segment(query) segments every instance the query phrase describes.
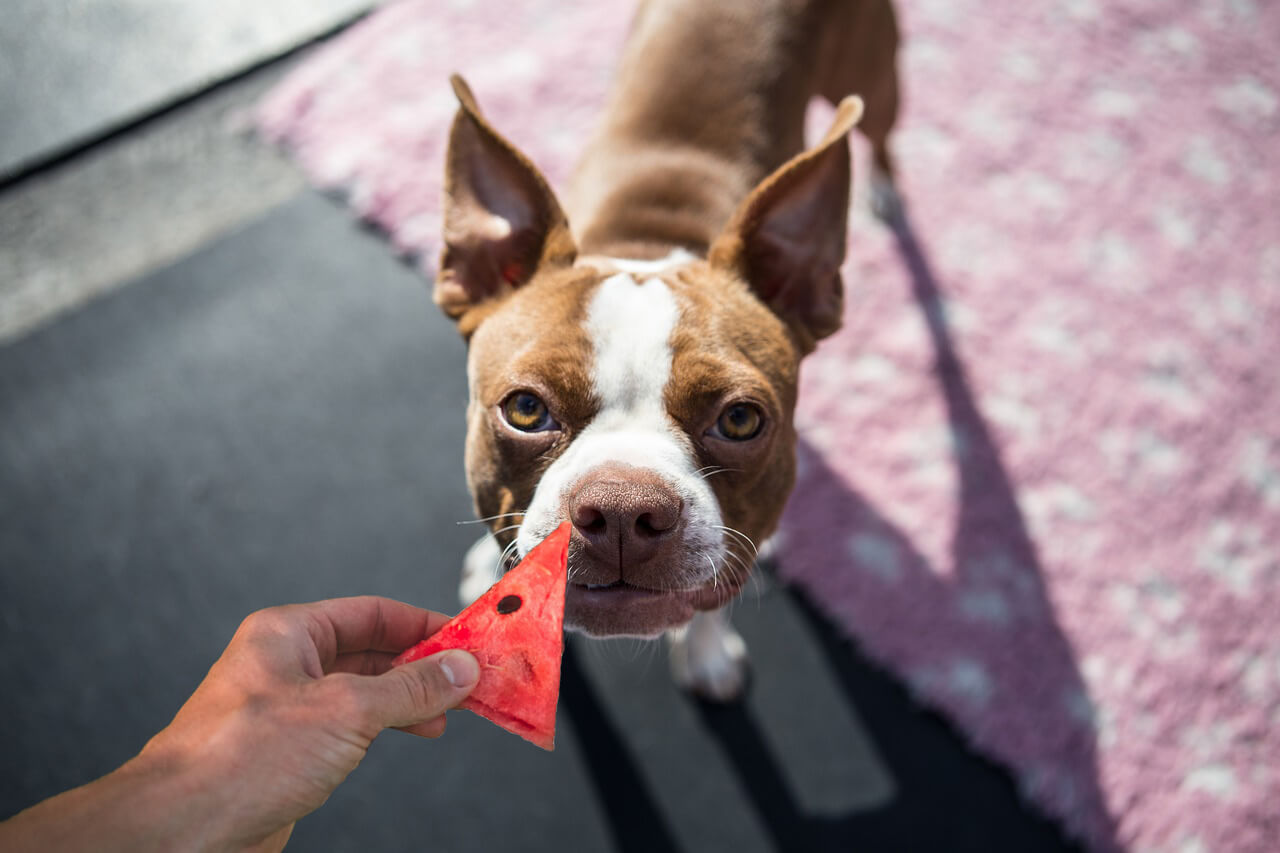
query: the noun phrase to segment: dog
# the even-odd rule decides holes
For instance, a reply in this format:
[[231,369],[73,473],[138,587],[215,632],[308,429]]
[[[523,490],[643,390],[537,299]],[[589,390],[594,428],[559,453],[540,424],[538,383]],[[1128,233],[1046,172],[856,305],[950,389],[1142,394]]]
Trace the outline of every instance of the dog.
[[[670,637],[672,669],[678,684],[716,701],[739,697],[747,675],[746,648],[722,609],[743,589],[761,544],[774,532],[796,477],[794,411],[800,360],[840,326],[851,170],[848,136],[856,124],[871,144],[873,205],[888,213],[897,205],[888,139],[898,108],[896,16],[887,0],[647,0],[636,13],[599,131],[586,146],[562,206],[535,165],[491,125],[461,77],[451,80],[459,103],[446,155],[443,250],[433,298],[467,341],[469,391],[465,467],[476,511],[490,529],[466,555],[460,595],[468,603],[565,519],[573,522],[564,625],[590,636]],[[815,147],[804,151],[804,114],[813,96],[838,104],[830,129]]]

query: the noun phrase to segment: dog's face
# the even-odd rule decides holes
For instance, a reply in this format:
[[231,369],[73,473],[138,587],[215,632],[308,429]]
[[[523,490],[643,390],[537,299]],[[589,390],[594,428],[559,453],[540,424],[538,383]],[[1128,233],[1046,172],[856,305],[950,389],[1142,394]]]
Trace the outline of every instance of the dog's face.
[[697,262],[662,274],[617,271],[584,265],[543,274],[520,289],[476,329],[469,346],[470,398],[466,468],[481,517],[520,513],[519,550],[525,552],[566,518],[575,523],[565,624],[595,635],[649,635],[686,622],[696,609],[717,608],[738,593],[753,558],[750,544],[771,532],[794,477],[792,420],[798,354],[781,322],[731,276]]
[[566,519],[573,522],[565,626],[597,636],[653,636],[734,598],[747,579],[757,544],[773,532],[794,480],[794,410],[799,361],[818,338],[838,327],[848,179],[847,127],[763,182],[702,261],[680,251],[656,263],[579,257],[560,207],[535,169],[485,123],[464,85],[455,84],[463,106],[453,128],[447,175],[445,252],[435,297],[468,339],[469,402],[466,467],[476,506],[502,544],[513,542],[522,554]]

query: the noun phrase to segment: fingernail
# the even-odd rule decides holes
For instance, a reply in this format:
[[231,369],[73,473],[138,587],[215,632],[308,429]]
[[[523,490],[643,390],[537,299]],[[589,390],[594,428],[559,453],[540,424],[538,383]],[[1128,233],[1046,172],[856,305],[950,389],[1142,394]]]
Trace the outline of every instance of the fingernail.
[[470,653],[460,650],[454,650],[442,654],[438,664],[448,680],[454,687],[466,687],[475,683],[479,677],[479,669],[478,662]]

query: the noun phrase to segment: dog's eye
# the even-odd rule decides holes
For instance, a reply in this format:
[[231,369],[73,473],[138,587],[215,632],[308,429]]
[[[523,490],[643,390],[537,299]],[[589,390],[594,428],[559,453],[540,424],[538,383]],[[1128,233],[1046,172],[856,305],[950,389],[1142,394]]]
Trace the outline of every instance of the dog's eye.
[[509,396],[501,406],[502,413],[507,422],[516,429],[527,432],[535,432],[553,429],[558,426],[551,417],[546,404],[538,397],[530,392],[520,391]]
[[736,403],[727,407],[721,414],[717,422],[715,431],[722,437],[734,441],[745,441],[755,437],[759,434],[763,425],[763,417],[759,409],[754,405],[747,403]]

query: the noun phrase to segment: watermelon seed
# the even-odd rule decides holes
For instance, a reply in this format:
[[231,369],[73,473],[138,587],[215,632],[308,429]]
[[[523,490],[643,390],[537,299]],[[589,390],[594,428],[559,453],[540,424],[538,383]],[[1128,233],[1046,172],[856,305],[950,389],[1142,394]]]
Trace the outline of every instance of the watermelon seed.
[[508,595],[499,600],[496,609],[499,614],[509,614],[514,612],[522,606],[522,599],[517,595]]

